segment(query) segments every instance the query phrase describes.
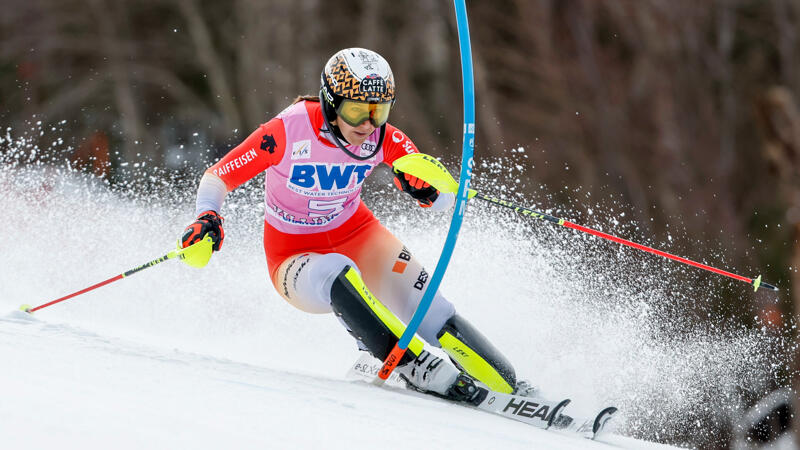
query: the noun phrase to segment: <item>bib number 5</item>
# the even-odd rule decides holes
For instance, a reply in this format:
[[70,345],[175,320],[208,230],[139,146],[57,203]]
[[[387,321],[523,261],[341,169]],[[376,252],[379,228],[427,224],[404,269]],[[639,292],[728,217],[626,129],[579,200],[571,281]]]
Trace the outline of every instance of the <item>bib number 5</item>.
[[341,197],[343,198],[328,200],[309,200],[308,207],[309,211],[308,216],[310,217],[336,216],[344,210],[344,204],[348,197]]

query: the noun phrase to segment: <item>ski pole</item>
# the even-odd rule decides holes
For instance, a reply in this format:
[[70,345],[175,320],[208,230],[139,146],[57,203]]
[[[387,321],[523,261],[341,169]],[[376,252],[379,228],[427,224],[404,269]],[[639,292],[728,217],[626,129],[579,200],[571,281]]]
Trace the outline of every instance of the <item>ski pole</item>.
[[[493,204],[509,208],[523,215],[539,219],[589,234],[627,246],[663,257],[734,279],[745,282],[753,286],[755,291],[762,287],[775,291],[780,290],[775,286],[761,280],[761,275],[753,279],[739,275],[662,251],[596,230],[547,214],[528,208],[516,205],[507,201],[480,193],[473,189],[469,189],[469,198],[475,197]],[[397,159],[392,165],[396,169],[424,180],[442,192],[456,192],[459,186],[441,162],[428,155],[420,154],[409,154]]]
[[492,197],[476,192],[474,196],[490,203],[511,209],[525,216],[529,216],[589,234],[640,250],[654,254],[721,275],[745,282],[753,286],[755,291],[762,287],[775,291],[779,290],[777,287],[761,280],[761,275],[753,279],[697,262],[659,250],[621,238],[596,230],[547,214],[535,211],[531,209],[519,206],[496,197]]
[[196,267],[203,267],[207,262],[211,255],[211,248],[213,245],[213,241],[209,235],[205,235],[204,239],[186,248],[179,248],[169,252],[161,257],[103,281],[78,291],[35,307],[25,304],[21,305],[20,310],[31,314],[36,311],[72,298],[127,277],[168,260],[178,258],[190,265]]

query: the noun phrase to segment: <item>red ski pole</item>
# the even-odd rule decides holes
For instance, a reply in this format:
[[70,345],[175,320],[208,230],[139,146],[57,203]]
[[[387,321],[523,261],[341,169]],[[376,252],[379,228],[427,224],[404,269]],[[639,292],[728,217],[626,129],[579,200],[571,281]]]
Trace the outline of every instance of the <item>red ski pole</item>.
[[178,258],[195,267],[204,267],[210,258],[213,244],[213,240],[207,234],[204,239],[186,248],[178,249],[172,251],[163,256],[108,279],[78,291],[35,307],[25,304],[20,307],[20,310],[30,313],[64,301],[106,285],[130,276],[143,270],[168,260]]
[[510,202],[476,192],[473,196],[490,203],[512,209],[520,214],[536,218],[612,241],[630,247],[676,261],[734,279],[745,282],[753,286],[755,291],[761,287],[776,291],[780,290],[775,286],[761,280],[761,275],[753,279],[697,262],[640,244],[580,225],[553,216],[516,205]]
[[[499,198],[483,194],[473,189],[469,189],[468,198],[475,197],[493,204],[511,209],[520,214],[542,220],[615,242],[630,247],[676,261],[750,284],[756,291],[762,287],[774,291],[778,291],[778,287],[762,281],[760,274],[757,278],[750,278],[710,266],[624,239],[596,230],[544,213],[520,206]],[[409,154],[397,159],[393,164],[394,168],[424,180],[442,192],[456,193],[460,186],[440,162],[427,155],[421,154]]]

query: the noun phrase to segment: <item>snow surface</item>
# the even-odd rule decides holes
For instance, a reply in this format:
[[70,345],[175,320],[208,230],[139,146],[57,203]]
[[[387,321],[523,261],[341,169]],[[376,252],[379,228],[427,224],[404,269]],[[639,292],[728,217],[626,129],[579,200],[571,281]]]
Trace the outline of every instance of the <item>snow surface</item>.
[[[529,379],[551,397],[570,397],[575,405],[618,405],[617,434],[604,436],[601,443],[548,431],[426,397],[345,380],[346,370],[358,356],[351,338],[331,315],[309,315],[294,309],[277,295],[268,280],[262,245],[263,197],[259,179],[230,194],[224,209],[226,241],[205,269],[193,269],[173,260],[107,286],[29,315],[16,311],[23,302],[36,306],[108,278],[165,254],[193,215],[194,192],[175,180],[115,190],[57,164],[26,167],[15,163],[13,154],[0,168],[0,191],[4,192],[4,234],[0,256],[0,448],[21,448],[352,448],[356,446],[398,448],[663,448],[631,437],[690,445],[718,438],[715,429],[706,426],[735,417],[744,409],[737,395],[743,388],[762,389],[780,372],[785,357],[773,336],[714,319],[713,300],[674,281],[688,277],[683,268],[600,243],[595,239],[494,210],[484,205],[471,205],[442,289],[456,307],[509,357],[521,377]],[[450,216],[428,214],[400,195],[378,174],[366,194],[367,204],[430,268],[436,263]],[[631,237],[631,230],[589,223],[604,229]],[[696,324],[689,319],[696,314],[707,314],[713,319]],[[14,141],[11,149],[26,154],[30,146]],[[513,186],[508,197],[535,207],[532,201],[513,197]],[[478,167],[493,178],[493,167]]]
[[3,401],[0,410],[0,433],[3,437],[3,448],[113,448],[117,449],[168,448],[216,449],[223,448],[334,448],[373,447],[379,442],[383,448],[468,448],[541,449],[608,448],[656,449],[668,447],[617,436],[604,436],[601,443],[548,431],[427,397],[345,380],[323,369],[316,374],[277,369],[99,335],[71,325],[42,321],[20,311],[0,317],[0,358],[7,363],[0,374]]

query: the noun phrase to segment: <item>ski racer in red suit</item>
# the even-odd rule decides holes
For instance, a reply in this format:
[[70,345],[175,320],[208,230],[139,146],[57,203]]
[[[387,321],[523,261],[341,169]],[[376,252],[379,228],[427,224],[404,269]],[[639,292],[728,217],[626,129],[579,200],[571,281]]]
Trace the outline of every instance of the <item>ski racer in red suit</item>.
[[[261,173],[266,171],[264,245],[270,279],[280,295],[296,308],[311,313],[335,313],[362,349],[383,361],[398,340],[420,301],[429,275],[408,248],[376,219],[359,197],[363,181],[380,162],[391,167],[396,158],[419,150],[401,130],[386,122],[395,98],[395,84],[388,62],[375,52],[359,48],[348,48],[333,55],[322,70],[320,97],[302,97],[254,132],[204,173],[199,185],[196,204],[197,220],[186,229],[182,237],[183,248],[210,234],[214,241],[214,251],[221,249],[224,237],[220,212],[226,193]],[[456,400],[477,402],[475,379],[494,390],[509,393],[520,390],[513,367],[499,351],[465,319],[457,314],[453,305],[438,291],[426,316],[396,371],[413,389]],[[453,206],[453,194],[441,193],[422,180],[394,169],[395,184],[429,210],[445,210]],[[422,340],[445,351],[454,364],[426,352]]]

